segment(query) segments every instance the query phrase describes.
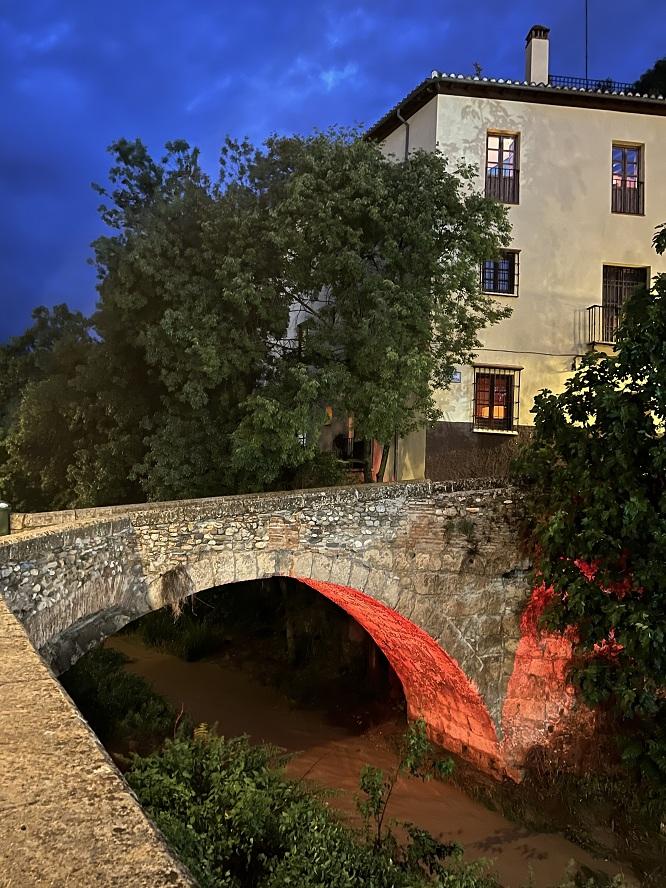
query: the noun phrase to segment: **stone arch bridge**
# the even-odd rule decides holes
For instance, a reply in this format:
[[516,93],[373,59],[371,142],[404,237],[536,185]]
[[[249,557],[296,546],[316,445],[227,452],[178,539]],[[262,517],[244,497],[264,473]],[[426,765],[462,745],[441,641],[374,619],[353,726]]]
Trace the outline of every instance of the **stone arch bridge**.
[[563,724],[571,707],[571,693],[564,680],[568,651],[527,637],[520,618],[529,599],[528,568],[518,549],[514,494],[501,486],[412,482],[112,507],[14,516],[13,535],[0,542],[0,575],[5,603],[23,625],[31,642],[57,674],[70,666],[86,650],[137,617],[202,590],[228,583],[273,576],[297,577],[350,613],[373,637],[401,679],[410,715],[425,718],[432,739],[495,775],[517,772],[530,748],[545,743]]

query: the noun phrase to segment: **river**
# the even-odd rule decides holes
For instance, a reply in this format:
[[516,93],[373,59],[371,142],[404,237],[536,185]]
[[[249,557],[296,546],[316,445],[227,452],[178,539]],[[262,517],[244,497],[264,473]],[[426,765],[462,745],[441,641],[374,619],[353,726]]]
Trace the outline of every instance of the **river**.
[[[126,669],[142,677],[176,708],[189,714],[195,723],[217,724],[219,732],[227,736],[246,734],[254,741],[272,743],[294,753],[287,770],[292,777],[306,777],[314,783],[338,790],[329,802],[353,818],[360,770],[366,763],[389,770],[396,762],[389,740],[396,731],[395,723],[382,724],[360,734],[327,719],[324,712],[292,707],[279,691],[264,685],[220,655],[189,663],[168,653],[145,645],[136,635],[112,637],[105,643],[129,657]],[[533,888],[552,888],[562,880],[572,859],[592,869],[614,875],[618,866],[596,858],[557,833],[535,833],[521,827],[485,807],[449,783],[435,780],[425,783],[413,778],[400,778],[390,801],[389,817],[410,821],[447,841],[456,841],[463,845],[468,859],[484,857],[492,861],[503,888],[524,888],[531,876]],[[638,885],[631,876],[626,884]]]

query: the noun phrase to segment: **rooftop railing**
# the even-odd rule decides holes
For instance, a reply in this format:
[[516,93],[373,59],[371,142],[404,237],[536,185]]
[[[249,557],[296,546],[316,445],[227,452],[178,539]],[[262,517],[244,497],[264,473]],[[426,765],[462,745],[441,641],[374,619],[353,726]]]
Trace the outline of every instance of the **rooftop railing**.
[[631,83],[616,81],[609,78],[592,79],[588,78],[567,76],[550,75],[549,80],[549,84],[553,86],[560,86],[573,89],[581,89],[593,91],[601,90],[615,92],[635,92],[635,84]]

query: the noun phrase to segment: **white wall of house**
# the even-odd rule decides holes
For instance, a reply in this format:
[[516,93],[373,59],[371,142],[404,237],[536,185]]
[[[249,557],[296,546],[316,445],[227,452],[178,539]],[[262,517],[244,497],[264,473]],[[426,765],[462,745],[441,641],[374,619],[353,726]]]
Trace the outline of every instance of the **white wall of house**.
[[[437,96],[437,148],[452,160],[462,159],[478,166],[478,188],[484,190],[487,132],[519,134],[520,203],[508,207],[513,230],[513,248],[520,251],[518,297],[502,296],[497,300],[513,309],[511,317],[484,331],[476,363],[522,367],[520,391],[520,425],[530,424],[534,395],[543,388],[560,391],[576,356],[588,351],[587,307],[601,303],[603,264],[650,267],[651,273],[666,272],[666,261],[651,248],[655,226],[666,220],[666,117],[645,114],[450,95]],[[626,215],[611,212],[611,154],[613,142],[643,146],[644,215]],[[473,370],[462,367],[462,382],[437,395],[447,421],[472,423]]]

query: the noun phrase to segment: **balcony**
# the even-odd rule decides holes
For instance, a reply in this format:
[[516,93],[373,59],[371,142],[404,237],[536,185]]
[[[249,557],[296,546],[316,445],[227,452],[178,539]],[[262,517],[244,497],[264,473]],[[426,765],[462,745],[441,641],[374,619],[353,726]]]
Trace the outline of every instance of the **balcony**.
[[644,212],[644,189],[643,182],[632,180],[622,180],[621,183],[613,181],[612,186],[612,203],[611,208],[613,213],[637,215],[642,215]]
[[587,307],[588,335],[587,342],[590,347],[599,346],[613,346],[615,342],[620,319],[620,306],[616,305],[605,306],[597,304]]
[[519,170],[509,167],[489,167],[486,172],[486,180],[485,193],[487,197],[493,198],[499,202],[506,204],[519,204]]

